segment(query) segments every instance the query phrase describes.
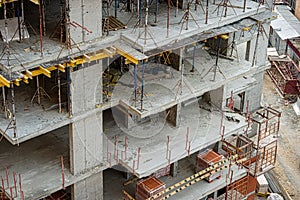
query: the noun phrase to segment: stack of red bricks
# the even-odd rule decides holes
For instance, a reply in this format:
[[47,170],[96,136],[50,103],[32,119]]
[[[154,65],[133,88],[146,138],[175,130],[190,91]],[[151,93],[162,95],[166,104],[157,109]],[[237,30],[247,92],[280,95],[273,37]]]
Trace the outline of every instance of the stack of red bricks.
[[[215,152],[211,149],[209,149],[204,152],[199,153],[196,158],[196,164],[197,162],[196,168],[196,172],[198,172],[212,166],[217,163],[221,161],[223,158],[223,156]],[[207,173],[211,174],[205,179],[209,182],[211,182],[216,178],[220,178],[222,173],[221,171],[215,172],[213,173],[212,171],[214,170],[211,170]],[[213,168],[216,169],[218,168]],[[220,165],[219,167],[221,167]]]
[[[135,194],[136,200],[145,200],[156,195],[157,194],[165,190],[166,187],[164,183],[156,178],[154,177],[149,177],[146,179],[138,181],[136,187],[136,192]],[[158,200],[161,199],[165,196],[163,195],[156,198],[154,199]]]

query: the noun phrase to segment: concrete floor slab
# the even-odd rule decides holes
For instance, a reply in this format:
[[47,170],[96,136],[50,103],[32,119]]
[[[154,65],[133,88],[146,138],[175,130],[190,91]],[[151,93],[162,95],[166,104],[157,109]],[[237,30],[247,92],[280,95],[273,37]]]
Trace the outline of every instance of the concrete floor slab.
[[[39,199],[47,196],[56,191],[62,189],[62,171],[60,157],[64,156],[65,174],[65,185],[66,187],[91,175],[99,172],[106,168],[104,164],[77,176],[72,175],[69,170],[69,161],[68,131],[68,127],[64,127],[53,132],[26,142],[19,146],[13,146],[5,140],[1,140],[0,151],[0,176],[5,177],[5,166],[8,168],[10,181],[11,185],[13,183],[12,174],[14,172],[21,175],[22,179],[22,187],[25,195],[25,199]],[[16,199],[20,199],[20,195],[19,197]]]
[[[220,128],[222,119],[222,114],[216,111],[211,112],[201,108],[197,102],[182,108],[180,112],[180,125],[176,128],[164,121],[165,118],[154,118],[148,123],[138,125],[130,129],[124,129],[113,121],[113,116],[104,115],[104,132],[107,138],[104,139],[105,159],[109,162],[111,166],[120,163],[130,171],[140,177],[148,176],[157,170],[185,157],[189,155],[188,148],[191,154],[200,150],[221,140],[221,132]],[[246,120],[241,116],[235,113],[225,113],[225,116],[231,116],[239,120],[239,123],[225,120],[222,121],[225,126],[225,136],[242,131],[247,125]],[[125,147],[127,143],[127,151]],[[187,137],[187,131],[189,132]]]
[[[227,182],[226,181],[226,175],[229,171],[229,169],[222,170],[222,175],[220,179],[215,179],[212,183],[208,183],[206,180],[202,180],[196,183],[177,193],[173,196],[169,198],[173,200],[180,199],[201,199],[214,192],[225,187]],[[116,170],[112,169],[107,169],[109,170],[104,171],[104,199],[107,200],[121,199],[124,197],[121,190],[124,189],[131,195],[134,197],[135,193],[135,189],[136,185],[133,183],[123,188],[122,185],[126,180],[123,175],[121,171]],[[186,158],[179,161],[178,170],[176,177],[166,176],[158,178],[166,184],[166,187],[169,187],[178,182],[194,174],[195,172],[195,156],[191,156]],[[233,170],[233,181],[237,180],[243,177],[247,174],[246,170],[242,168],[239,169],[237,165],[233,165],[230,170]]]

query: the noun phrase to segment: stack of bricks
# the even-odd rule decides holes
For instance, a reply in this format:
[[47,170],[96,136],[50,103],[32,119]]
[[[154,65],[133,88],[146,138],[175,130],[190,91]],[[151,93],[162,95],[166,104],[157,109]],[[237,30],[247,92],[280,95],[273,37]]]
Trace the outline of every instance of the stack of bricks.
[[[164,183],[161,181],[154,177],[148,177],[147,179],[141,180],[138,183],[137,181],[136,190],[135,196],[136,200],[145,200],[165,190],[166,187]],[[159,200],[163,198],[165,196],[163,195],[154,199]]]
[[[217,163],[223,159],[223,156],[213,151],[212,149],[209,149],[204,152],[199,153],[196,158],[196,172],[198,172],[212,166]],[[207,173],[212,173],[206,179],[208,182],[212,182],[214,179],[219,178],[221,177],[222,171],[220,171],[213,173],[212,172],[213,170]],[[217,169],[216,167],[215,169]]]

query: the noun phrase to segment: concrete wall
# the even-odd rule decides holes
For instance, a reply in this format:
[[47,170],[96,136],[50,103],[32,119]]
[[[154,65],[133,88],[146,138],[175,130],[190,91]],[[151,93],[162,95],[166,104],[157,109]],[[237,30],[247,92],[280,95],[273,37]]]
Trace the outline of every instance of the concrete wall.
[[81,66],[78,66],[78,70],[71,73],[71,95],[72,113],[73,117],[81,115],[82,119],[77,120],[69,125],[70,153],[70,161],[71,171],[73,174],[77,174],[101,164],[102,160],[102,145],[103,129],[102,125],[103,121],[102,116],[102,111],[98,111],[98,113],[91,111],[96,108],[96,104],[100,103],[102,100],[102,62],[97,63],[92,63]]
[[[265,66],[266,64],[267,57],[267,53],[266,49],[268,46],[268,35],[265,34],[269,33],[270,27],[270,22],[266,22],[268,23],[263,23],[263,25],[264,31],[260,33],[260,35],[258,39],[258,45],[256,49],[256,55],[255,62],[256,66]],[[255,50],[255,47],[254,48]]]
[[[249,99],[249,112],[252,112],[256,110],[261,107],[262,90],[264,78],[264,73],[262,72],[260,72],[252,76],[256,79],[257,83],[257,84],[246,91],[245,98],[245,105]],[[245,107],[246,109],[246,106]]]
[[96,105],[102,102],[102,62],[100,61],[99,63],[95,63],[91,64],[87,63],[80,69],[71,73],[71,90],[72,114],[74,115],[88,111],[94,109]]
[[224,86],[221,87],[216,89],[209,92],[210,94],[210,96],[211,104],[217,107],[217,108],[222,109],[225,105],[226,97],[225,99],[224,90]]
[[103,148],[102,141],[103,143],[102,122],[102,111],[96,115],[92,115],[81,120],[75,122],[69,125],[70,152],[70,162],[71,172],[75,175],[84,171],[88,170],[101,164],[103,159],[103,153],[102,155]]
[[71,195],[72,200],[103,200],[103,173],[101,172],[97,174],[96,174],[81,181],[71,186],[71,191],[72,197]]
[[69,0],[70,10],[70,22],[75,22],[92,32],[90,33],[82,28],[78,27],[70,26],[70,35],[73,40],[77,43],[85,42],[91,40],[101,37],[102,33],[102,0]]

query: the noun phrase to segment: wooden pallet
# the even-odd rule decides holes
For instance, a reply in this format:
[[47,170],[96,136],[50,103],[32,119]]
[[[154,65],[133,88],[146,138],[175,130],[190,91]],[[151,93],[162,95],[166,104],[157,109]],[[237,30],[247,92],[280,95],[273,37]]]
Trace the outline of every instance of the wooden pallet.
[[102,25],[104,26],[102,26],[104,31],[115,31],[121,29],[125,29],[128,27],[120,21],[114,17],[113,16],[109,16],[107,17],[102,20]]

